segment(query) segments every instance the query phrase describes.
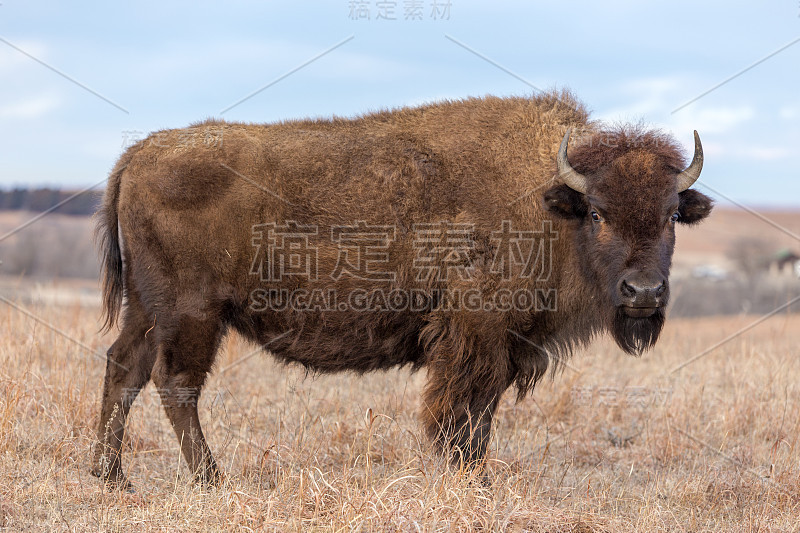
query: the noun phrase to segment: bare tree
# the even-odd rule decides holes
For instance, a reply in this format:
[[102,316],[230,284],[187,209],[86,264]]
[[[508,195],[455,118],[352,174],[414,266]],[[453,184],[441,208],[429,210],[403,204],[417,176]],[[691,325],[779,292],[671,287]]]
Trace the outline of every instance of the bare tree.
[[771,256],[775,249],[775,244],[768,240],[750,237],[743,237],[734,241],[731,247],[727,252],[727,256],[732,260],[739,270],[749,278],[754,278],[769,268]]

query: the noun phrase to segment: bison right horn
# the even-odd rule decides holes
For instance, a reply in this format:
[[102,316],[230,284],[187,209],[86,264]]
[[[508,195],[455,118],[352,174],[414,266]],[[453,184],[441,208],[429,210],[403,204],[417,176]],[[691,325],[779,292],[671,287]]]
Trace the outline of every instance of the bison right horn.
[[692,186],[699,177],[703,166],[703,158],[704,160],[702,145],[697,131],[694,130],[695,150],[692,162],[688,167],[677,176],[677,191],[680,193]]
[[557,158],[557,169],[559,177],[563,180],[566,185],[572,189],[582,194],[587,194],[587,182],[586,177],[574,170],[570,164],[567,157],[567,150],[571,129],[567,129],[560,146]]

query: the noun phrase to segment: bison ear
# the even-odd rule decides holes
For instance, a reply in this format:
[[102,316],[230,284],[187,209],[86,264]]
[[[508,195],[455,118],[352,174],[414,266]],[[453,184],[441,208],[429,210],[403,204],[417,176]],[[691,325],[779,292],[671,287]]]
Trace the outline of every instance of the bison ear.
[[701,221],[709,215],[713,206],[713,200],[709,197],[693,189],[687,189],[679,194],[679,210],[680,217],[677,222],[688,224],[695,224]]
[[584,195],[572,189],[566,185],[562,184],[551,188],[544,193],[544,204],[547,210],[556,215],[565,219],[584,218],[588,212],[588,206]]

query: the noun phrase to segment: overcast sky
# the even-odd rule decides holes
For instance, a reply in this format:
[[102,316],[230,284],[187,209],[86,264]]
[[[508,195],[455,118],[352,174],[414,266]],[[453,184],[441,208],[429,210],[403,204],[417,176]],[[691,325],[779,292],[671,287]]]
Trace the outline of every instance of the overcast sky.
[[[412,105],[439,99],[481,95],[523,95],[554,87],[572,89],[598,119],[646,122],[669,130],[690,149],[693,128],[701,132],[707,161],[701,180],[721,203],[732,201],[754,206],[800,207],[800,6],[799,0],[764,2],[536,2],[506,2],[455,0],[286,2],[210,1],[49,2],[32,0],[0,0],[0,188],[21,185],[90,186],[103,180],[126,144],[156,129],[182,126],[209,117],[256,122],[313,116],[352,115],[382,108]],[[264,87],[262,91],[225,112],[232,105]]]

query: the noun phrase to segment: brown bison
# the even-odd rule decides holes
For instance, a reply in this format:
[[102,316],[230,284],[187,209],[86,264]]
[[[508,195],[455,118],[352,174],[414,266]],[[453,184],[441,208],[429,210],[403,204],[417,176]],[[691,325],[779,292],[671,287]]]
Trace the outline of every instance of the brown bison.
[[313,372],[370,371],[408,365],[428,372],[419,412],[429,435],[446,453],[478,465],[486,453],[494,411],[502,394],[513,384],[521,400],[546,371],[596,335],[608,331],[623,350],[636,355],[655,344],[664,321],[676,223],[694,224],[709,214],[713,201],[690,187],[700,175],[704,155],[696,132],[694,158],[688,166],[679,146],[670,136],[638,126],[603,129],[569,93],[551,93],[536,97],[474,98],[369,114],[361,117],[290,121],[265,125],[208,121],[183,129],[158,132],[125,151],[110,176],[98,224],[104,258],[104,303],[108,328],[123,311],[121,333],[108,351],[94,472],[110,486],[130,488],[120,464],[125,418],[138,391],[152,378],[190,468],[202,482],[215,483],[220,475],[199,423],[197,401],[222,339],[232,329],[272,353],[280,361],[300,363]]

